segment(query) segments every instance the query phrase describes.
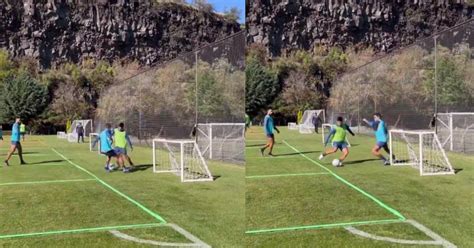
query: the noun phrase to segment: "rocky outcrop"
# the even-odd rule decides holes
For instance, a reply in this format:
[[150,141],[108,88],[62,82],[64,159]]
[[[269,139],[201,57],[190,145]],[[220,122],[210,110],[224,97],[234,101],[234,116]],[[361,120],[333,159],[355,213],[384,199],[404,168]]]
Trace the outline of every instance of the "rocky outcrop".
[[432,34],[437,30],[452,26],[474,16],[474,8],[460,0],[394,0],[388,1],[372,0],[254,0],[247,2],[247,43],[261,43],[267,48],[270,55],[277,56],[287,51],[298,49],[311,49],[318,45],[346,47],[350,46],[363,47],[371,46],[377,51],[389,51],[397,47],[409,44],[417,39]]
[[29,56],[37,59],[42,68],[48,68],[67,61],[76,63],[88,58],[112,61],[119,59],[136,60],[143,64],[149,65],[161,61],[173,58],[180,53],[193,50],[200,46],[210,43],[240,30],[239,23],[228,21],[220,15],[199,11],[189,6],[169,3],[165,4],[156,4],[154,0],[0,0],[0,48],[7,49],[13,57]]

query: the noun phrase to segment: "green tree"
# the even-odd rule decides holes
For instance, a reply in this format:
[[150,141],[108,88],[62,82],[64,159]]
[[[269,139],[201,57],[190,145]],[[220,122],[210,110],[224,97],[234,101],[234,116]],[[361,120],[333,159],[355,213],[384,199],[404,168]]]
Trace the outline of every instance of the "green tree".
[[4,122],[8,122],[12,120],[16,117],[19,117],[27,121],[40,115],[46,107],[49,99],[47,88],[39,84],[27,74],[20,74],[15,77],[9,76],[5,81],[1,92],[0,101],[0,121]]
[[259,61],[254,58],[248,58],[246,66],[246,112],[253,116],[257,115],[262,108],[266,108],[270,104],[271,104],[280,92],[281,90],[281,85],[280,85],[276,74],[270,70],[259,63]]
[[10,59],[6,50],[0,49],[0,84],[2,84],[7,77],[12,73],[14,68],[14,64]]

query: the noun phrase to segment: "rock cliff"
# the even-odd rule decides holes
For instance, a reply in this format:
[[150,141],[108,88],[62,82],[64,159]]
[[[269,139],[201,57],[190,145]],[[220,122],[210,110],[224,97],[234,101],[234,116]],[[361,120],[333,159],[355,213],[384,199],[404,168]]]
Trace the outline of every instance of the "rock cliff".
[[261,43],[267,48],[270,55],[275,56],[294,49],[312,49],[315,45],[338,46],[345,48],[349,46],[364,47],[371,46],[377,51],[389,51],[394,48],[412,43],[416,39],[427,36],[433,33],[472,17],[474,13],[474,8],[462,0],[393,0],[387,1],[371,0],[253,0],[246,3],[247,15],[247,43]]
[[48,68],[67,61],[76,63],[88,58],[112,61],[119,59],[137,60],[141,63],[148,65],[175,57],[179,53],[193,50],[200,46],[217,40],[240,30],[240,24],[232,22],[219,15],[200,11],[189,6],[169,3],[156,4],[154,0],[11,0],[0,0],[0,48],[6,48],[13,57],[29,56],[38,60],[41,68]]

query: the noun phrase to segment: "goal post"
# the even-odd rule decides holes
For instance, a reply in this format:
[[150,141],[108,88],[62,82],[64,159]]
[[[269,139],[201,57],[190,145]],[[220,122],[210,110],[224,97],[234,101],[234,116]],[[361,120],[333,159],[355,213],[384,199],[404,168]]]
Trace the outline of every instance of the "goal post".
[[298,126],[296,122],[288,122],[288,130],[298,130]]
[[88,137],[90,133],[94,132],[93,131],[92,119],[86,119],[84,120],[74,120],[71,125],[71,126],[68,131],[67,136],[68,141],[71,142],[77,142],[78,135],[76,129],[79,124],[83,124],[82,125],[84,128],[84,136]]
[[200,123],[196,125],[195,138],[203,156],[208,159],[235,162],[245,162],[245,157],[244,153],[245,147],[245,123]]
[[[324,123],[322,125],[321,136],[322,134],[322,144],[324,145],[326,137],[330,132],[333,127],[335,126],[334,124]],[[347,134],[345,140],[349,148],[350,146],[351,148],[351,143],[349,141],[348,136]]]
[[395,166],[404,165],[408,165],[418,169],[421,176],[430,175],[449,175],[456,174],[435,132],[433,131],[418,131],[396,130],[389,130],[390,164]]
[[173,173],[180,177],[181,182],[213,181],[213,177],[206,163],[197,144],[194,140],[182,140],[160,139],[153,139],[152,145],[153,149],[153,173]]
[[448,113],[436,113],[436,132],[440,140],[443,147],[451,151],[464,152],[470,153],[474,152],[474,112],[452,112]]
[[99,155],[100,153],[101,155],[100,146],[100,141],[98,142],[97,143],[95,147],[94,148],[93,143],[99,135],[98,133],[90,133],[89,136],[89,145],[90,151],[97,151]]
[[321,109],[317,110],[305,110],[302,117],[301,121],[298,125],[299,132],[303,134],[309,134],[314,132],[315,127],[312,120],[315,116],[319,118],[320,118],[320,123],[325,123],[325,110]]

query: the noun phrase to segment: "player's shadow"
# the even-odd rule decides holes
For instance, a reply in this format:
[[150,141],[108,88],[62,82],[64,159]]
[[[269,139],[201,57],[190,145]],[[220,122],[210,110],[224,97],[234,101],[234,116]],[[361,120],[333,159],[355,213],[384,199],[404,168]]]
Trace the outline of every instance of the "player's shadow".
[[[246,145],[246,148],[253,147],[262,147],[266,145],[266,143],[262,143],[260,144]],[[279,142],[275,142],[275,145],[280,145],[284,143]]]
[[40,152],[22,152],[23,155],[30,154],[37,154]]
[[52,163],[60,163],[65,162],[65,160],[59,159],[57,160],[48,160],[37,162],[32,163],[28,163],[28,164],[33,165],[38,165]]
[[132,166],[132,172],[143,171],[147,170],[152,167],[154,166],[151,164],[142,164],[138,165]]
[[454,169],[454,173],[457,174],[462,171],[464,170],[461,168],[452,168]]
[[347,161],[343,163],[347,165],[354,164],[359,164],[367,162],[376,161],[380,161],[380,159],[376,159],[375,158],[371,159],[363,159],[359,160]]
[[280,154],[274,154],[273,157],[288,156],[295,156],[303,154],[308,154],[319,153],[322,151],[303,151],[301,152],[286,153]]

